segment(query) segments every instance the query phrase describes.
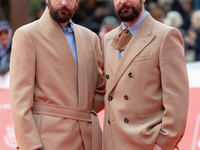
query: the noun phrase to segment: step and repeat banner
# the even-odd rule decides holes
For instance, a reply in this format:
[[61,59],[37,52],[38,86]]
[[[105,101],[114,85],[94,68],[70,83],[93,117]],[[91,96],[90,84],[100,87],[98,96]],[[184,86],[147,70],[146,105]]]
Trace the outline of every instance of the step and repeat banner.
[[[182,139],[179,146],[181,150],[200,150],[200,62],[195,62],[193,63],[188,63],[187,65],[189,78],[190,86],[190,96],[189,109],[188,116],[187,125],[184,137]],[[11,113],[11,109],[9,101],[9,73],[5,74],[7,75],[1,76],[0,77],[0,150],[12,150],[16,149],[17,143],[15,137],[12,120]],[[104,111],[103,111],[99,113],[99,117],[101,126],[103,129],[103,121]]]
[[15,137],[12,120],[11,113],[11,109],[9,101],[9,73],[8,73],[3,76],[0,76],[0,150],[13,150],[17,149],[15,148],[17,144]]

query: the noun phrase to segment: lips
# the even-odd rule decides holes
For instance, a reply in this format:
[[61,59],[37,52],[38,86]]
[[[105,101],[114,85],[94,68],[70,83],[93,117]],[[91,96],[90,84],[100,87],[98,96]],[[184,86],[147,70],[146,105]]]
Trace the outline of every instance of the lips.
[[127,12],[131,9],[129,8],[127,8],[125,7],[121,9],[121,12]]
[[58,12],[68,12],[68,10],[62,9],[63,10],[58,10]]
[[67,9],[60,9],[56,11],[63,13],[64,12],[65,13],[69,13],[71,11]]

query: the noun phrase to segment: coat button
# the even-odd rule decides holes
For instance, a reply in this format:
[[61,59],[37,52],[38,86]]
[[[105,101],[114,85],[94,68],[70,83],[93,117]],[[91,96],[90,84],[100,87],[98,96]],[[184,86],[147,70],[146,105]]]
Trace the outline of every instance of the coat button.
[[133,77],[133,73],[131,71],[128,75],[129,77]]
[[109,101],[112,101],[113,99],[112,95],[111,97],[110,95],[108,98]]
[[106,79],[109,79],[109,75],[106,75]]
[[124,120],[125,123],[128,123],[129,121],[128,117],[127,119],[126,117]]
[[110,124],[111,123],[109,118],[108,120],[108,124]]
[[128,100],[128,96],[126,95],[124,95],[124,99],[127,100]]

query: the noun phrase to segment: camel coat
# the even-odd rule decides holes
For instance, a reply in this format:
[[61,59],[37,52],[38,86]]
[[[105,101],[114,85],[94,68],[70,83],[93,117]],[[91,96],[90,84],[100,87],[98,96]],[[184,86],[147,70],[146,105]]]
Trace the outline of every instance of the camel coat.
[[118,51],[111,46],[112,41],[116,34],[120,32],[121,26],[106,34],[103,40],[103,49],[104,65],[106,80],[105,111],[105,118],[103,138],[104,146],[104,150],[120,150],[124,149],[129,150],[152,150],[156,143],[165,150],[171,150],[177,145],[184,133],[186,122],[188,108],[189,92],[189,87],[184,52],[183,41],[181,35],[177,29],[167,26],[156,21],[148,14],[147,16],[127,46],[121,60]]
[[13,40],[11,59],[10,84],[10,99],[17,142],[20,150],[32,150],[41,148],[44,150],[101,150],[101,131],[96,113],[100,111],[103,107],[104,86],[104,82],[102,74],[102,66],[103,66],[98,36],[87,29],[76,24],[73,24],[78,61],[78,68],[77,68],[74,57],[66,38],[60,26],[50,17],[48,7],[41,18],[34,22],[20,28],[15,32]]

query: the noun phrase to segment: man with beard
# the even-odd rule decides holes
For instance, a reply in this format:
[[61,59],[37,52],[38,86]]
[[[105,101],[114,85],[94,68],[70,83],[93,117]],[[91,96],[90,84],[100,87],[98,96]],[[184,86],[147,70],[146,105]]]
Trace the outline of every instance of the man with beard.
[[105,109],[105,118],[103,138],[104,146],[104,150],[168,150],[178,149],[178,144],[182,137],[185,129],[187,116],[189,95],[189,86],[185,60],[184,57],[184,49],[183,40],[178,30],[174,28],[161,23],[153,19],[149,13],[145,9],[145,0],[113,0],[116,14],[122,22],[120,26],[111,31],[104,36],[102,46],[104,62],[104,68],[106,80]]
[[11,58],[10,85],[10,95],[13,118],[17,142],[20,150],[34,150],[38,149],[49,150],[101,150],[101,130],[98,121],[97,113],[104,107],[103,99],[104,91],[104,82],[102,74],[102,61],[99,40],[96,34],[85,28],[73,23],[71,19],[77,8],[79,0],[46,0],[48,6],[39,20],[19,28],[14,34],[13,41]]

